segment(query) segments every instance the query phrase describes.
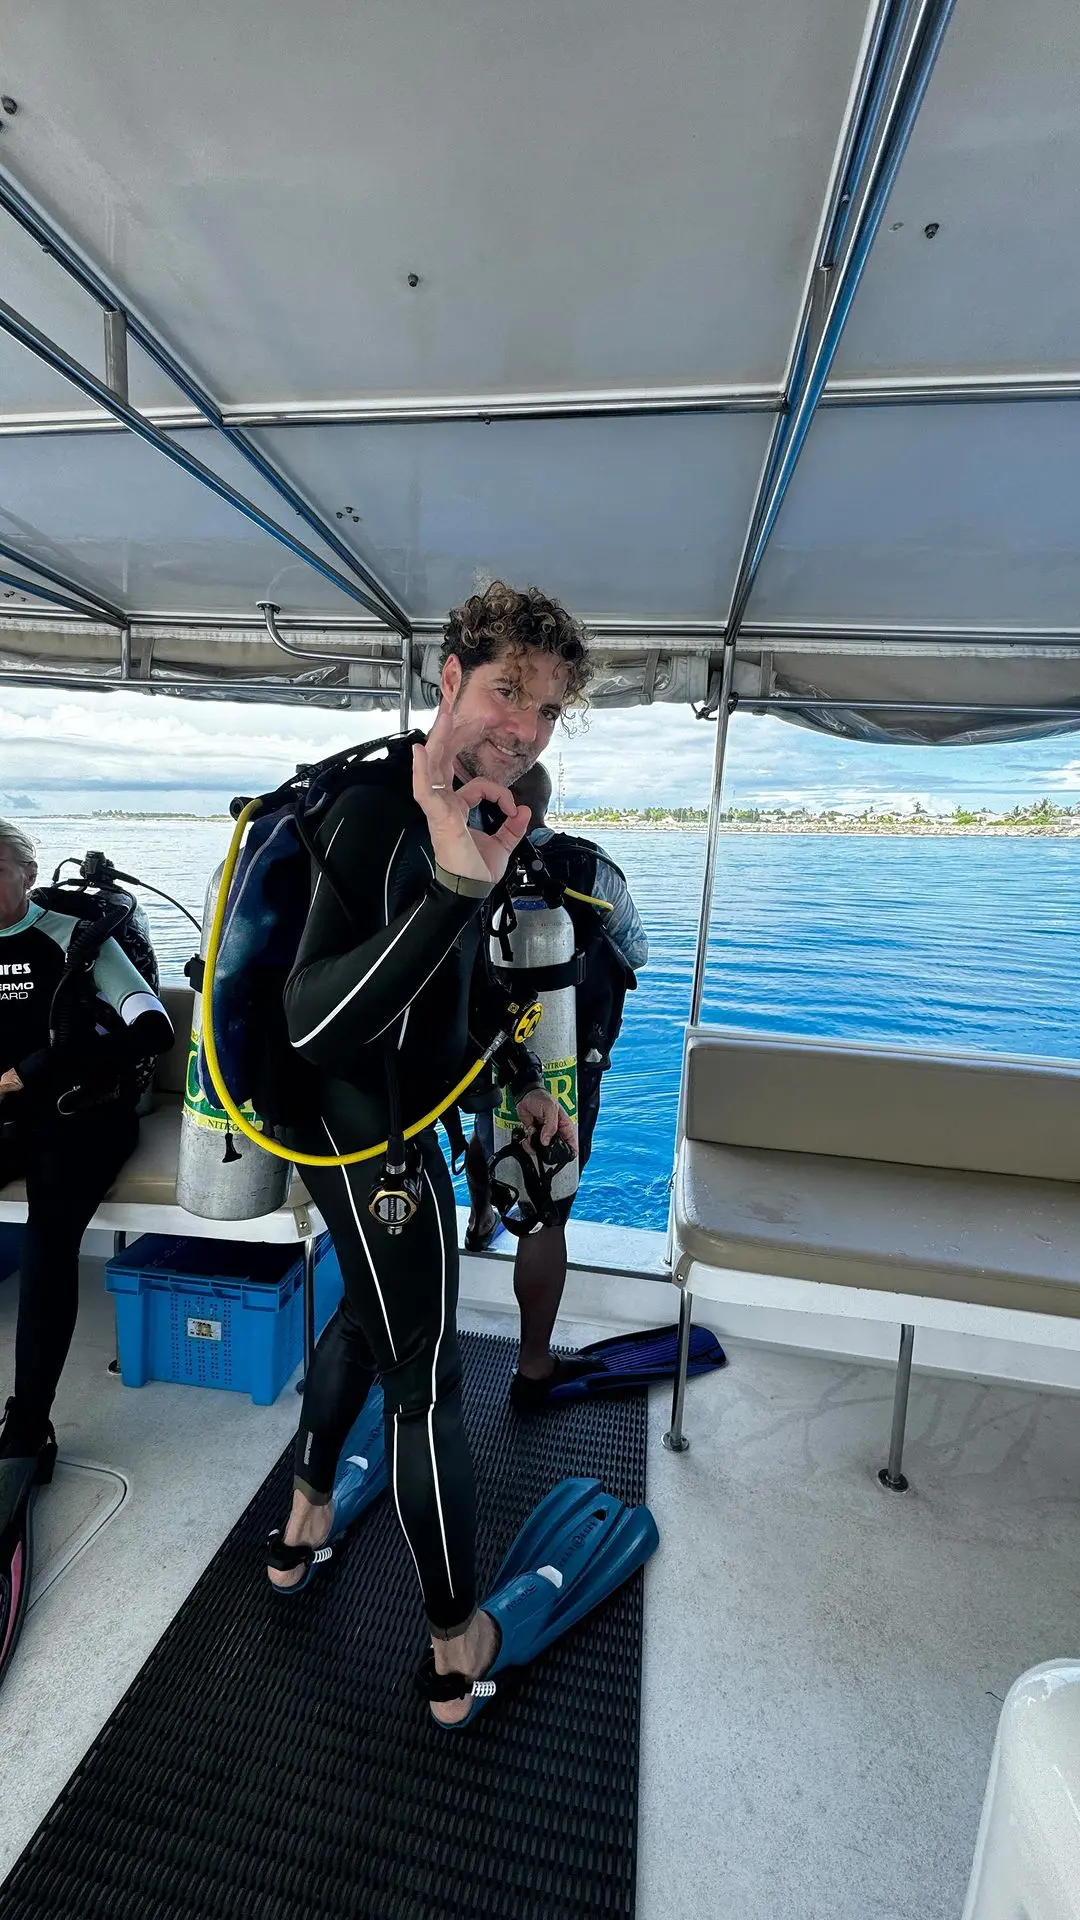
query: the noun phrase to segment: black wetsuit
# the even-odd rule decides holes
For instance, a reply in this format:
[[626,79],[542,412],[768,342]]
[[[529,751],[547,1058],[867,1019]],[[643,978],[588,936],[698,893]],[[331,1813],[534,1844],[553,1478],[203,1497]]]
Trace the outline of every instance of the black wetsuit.
[[[319,1070],[319,1120],[295,1131],[290,1143],[312,1152],[344,1153],[384,1140],[389,1129],[385,1049],[392,1049],[405,1126],[431,1110],[458,1081],[469,1060],[469,995],[480,935],[479,910],[491,887],[437,869],[424,814],[411,796],[411,757],[403,752],[386,765],[386,786],[350,788],[332,807],[316,841],[334,884],[316,869],[308,920],[285,998],[291,1043]],[[304,1167],[303,1176],[333,1236],[345,1284],[345,1297],[318,1344],[306,1385],[296,1451],[296,1484],[316,1501],[328,1498],[340,1449],[376,1375],[383,1382],[392,1495],[414,1559],[432,1632],[446,1638],[464,1629],[475,1609],[475,1489],[461,1418],[461,1370],[455,1323],[458,1277],[456,1214],[451,1181],[433,1127],[420,1136],[422,1201],[416,1217],[393,1237],[366,1211],[379,1160],[334,1170]],[[513,1046],[503,1058],[517,1092],[539,1083],[531,1055]],[[499,1031],[501,1006],[495,1002],[482,1043]]]
[[15,1354],[15,1407],[4,1433],[4,1451],[35,1450],[44,1437],[52,1402],[73,1334],[78,1306],[78,1252],[84,1230],[139,1137],[134,1072],[138,1062],[169,1047],[173,1036],[167,1013],[114,940],[106,941],[94,968],[95,1007],[62,1039],[50,1046],[50,1013],[75,919],[31,905],[18,924],[0,930],[0,1073],[14,1067],[24,1088],[0,1098],[0,1189],[14,1179],[25,1178],[28,1216],[20,1260],[20,1291]]

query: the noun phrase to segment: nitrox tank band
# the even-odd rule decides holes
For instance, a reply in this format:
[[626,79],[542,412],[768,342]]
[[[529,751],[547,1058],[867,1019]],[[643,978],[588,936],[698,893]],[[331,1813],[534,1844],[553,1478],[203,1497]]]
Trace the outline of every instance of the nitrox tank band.
[[[492,970],[520,1005],[535,998],[542,1002],[542,1015],[527,1044],[541,1061],[545,1087],[575,1124],[577,1117],[576,961],[573,924],[562,904],[549,905],[544,893],[528,879],[514,875],[508,904],[497,905],[492,915],[489,951]],[[494,1116],[495,1154],[499,1155],[522,1125],[508,1087],[502,1086]],[[578,1162],[576,1156],[554,1174],[550,1195],[555,1202],[572,1196],[578,1185]],[[499,1177],[527,1203],[523,1175],[511,1158],[500,1162]]]

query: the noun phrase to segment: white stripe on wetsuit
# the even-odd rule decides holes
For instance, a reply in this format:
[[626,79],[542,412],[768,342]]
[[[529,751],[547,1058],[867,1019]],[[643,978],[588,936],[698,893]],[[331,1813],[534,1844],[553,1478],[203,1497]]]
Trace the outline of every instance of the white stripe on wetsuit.
[[[389,957],[396,945],[407,931],[424,904],[423,896],[397,935],[364,976],[349,990],[338,1004],[308,1033],[293,1042],[294,1047],[301,1049],[319,1035],[330,1023],[358,994]],[[392,1019],[399,1017],[396,1013]]]
[[[306,1035],[292,1042],[294,1047],[301,1049],[324,1030],[329,1024],[357,995],[383,964],[417,915],[424,903],[423,895],[405,924],[384,952],[363,977],[323,1019]],[[384,903],[388,917],[388,891],[390,870],[404,834],[403,828],[390,858],[384,882]],[[376,1034],[371,1036],[372,1040],[380,1038],[401,1015],[395,1013]],[[455,944],[453,939],[431,972],[435,972]],[[425,851],[425,855],[434,878],[435,870]],[[433,974],[429,974],[423,983],[425,987]],[[411,1000],[404,1009],[407,1014]]]
[[[318,867],[316,881],[308,911],[309,913],[314,905],[324,876],[323,867]],[[325,855],[322,856],[324,863],[328,862],[334,842],[345,820],[341,819],[336,826],[326,849]]]
[[[401,1029],[397,1043],[398,1051],[402,1048],[411,1007],[415,1000],[424,989],[452,949],[455,942],[451,942],[404,1010]],[[390,867],[388,866],[384,891],[384,908],[387,926],[389,923],[388,898]],[[394,1015],[371,1039],[376,1040],[382,1037],[394,1023],[398,1016]],[[422,847],[421,850],[434,878],[435,868],[426,850]],[[391,867],[404,834],[404,828],[391,856]]]
[[[359,1238],[367,1260],[382,1312],[394,1363],[398,1358],[389,1320],[386,1304],[379,1282],[377,1271],[364,1234],[349,1177],[349,1169],[343,1165],[340,1170],[345,1183],[349,1201]],[[324,1115],[323,1124],[334,1154],[340,1157],[340,1150],[333,1136]]]

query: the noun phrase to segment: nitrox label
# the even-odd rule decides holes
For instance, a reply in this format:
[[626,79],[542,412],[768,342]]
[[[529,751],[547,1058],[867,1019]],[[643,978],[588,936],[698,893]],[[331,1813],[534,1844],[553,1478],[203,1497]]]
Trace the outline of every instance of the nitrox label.
[[[575,1060],[547,1062],[542,1068],[546,1090],[570,1118],[576,1122],[578,1109],[577,1094],[577,1065]],[[495,1124],[509,1133],[519,1122],[516,1104],[507,1088],[501,1087],[499,1097],[499,1104],[494,1115]]]
[[[190,1043],[187,1066],[184,1108],[194,1123],[202,1129],[223,1133],[230,1131],[232,1124],[225,1112],[207,1099],[202,1089],[198,1074],[199,1036],[193,1032]],[[248,1101],[240,1106],[241,1115],[262,1132],[264,1124]]]

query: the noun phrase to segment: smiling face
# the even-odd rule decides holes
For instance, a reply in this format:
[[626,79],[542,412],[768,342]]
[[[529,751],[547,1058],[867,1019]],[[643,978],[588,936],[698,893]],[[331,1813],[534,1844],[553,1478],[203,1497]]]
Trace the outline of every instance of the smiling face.
[[455,726],[469,729],[472,744],[460,750],[454,764],[460,779],[485,778],[510,787],[546,749],[567,697],[568,667],[558,656],[533,648],[513,649],[465,674],[457,654],[450,654],[443,668],[440,685],[443,698],[452,710]]
[[36,867],[26,867],[9,844],[0,841],[0,927],[14,926],[21,919],[27,910],[29,890],[36,878]]

